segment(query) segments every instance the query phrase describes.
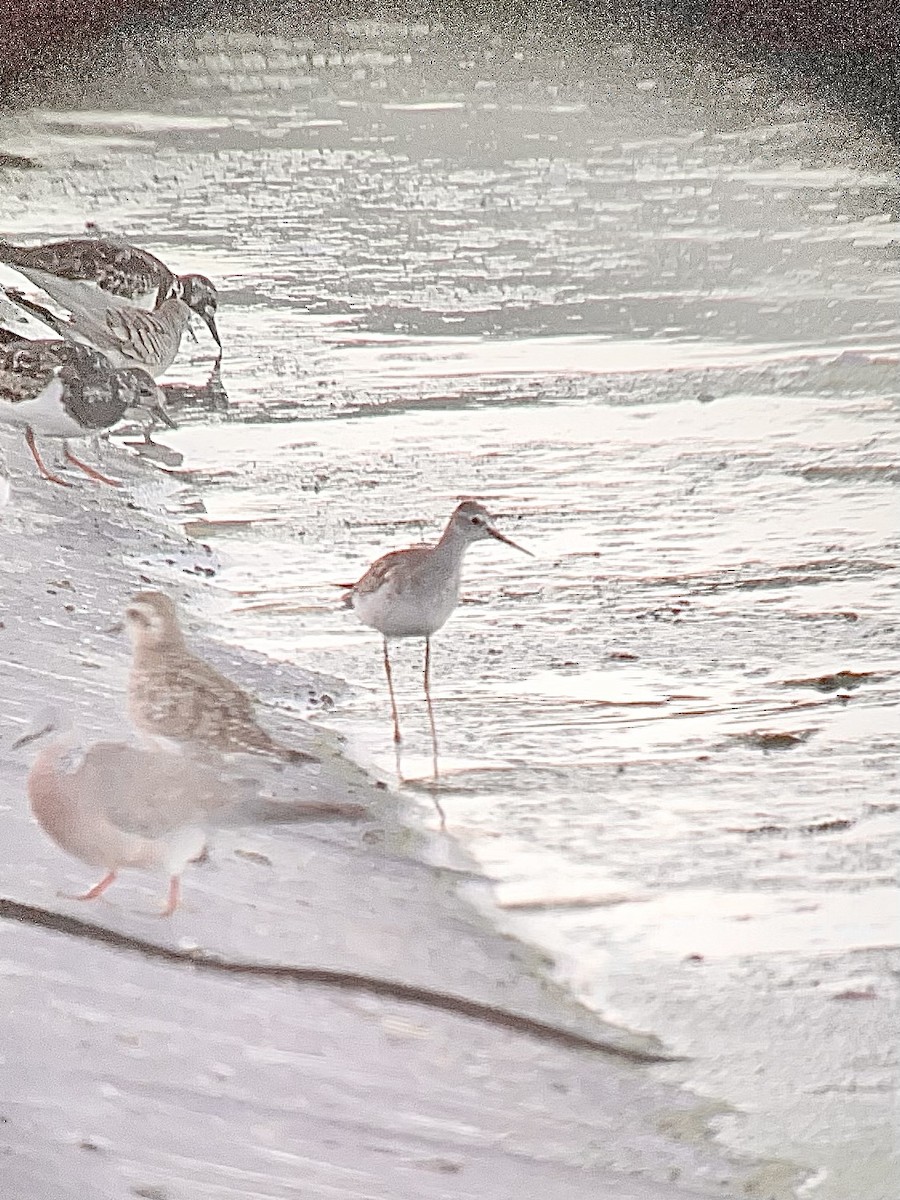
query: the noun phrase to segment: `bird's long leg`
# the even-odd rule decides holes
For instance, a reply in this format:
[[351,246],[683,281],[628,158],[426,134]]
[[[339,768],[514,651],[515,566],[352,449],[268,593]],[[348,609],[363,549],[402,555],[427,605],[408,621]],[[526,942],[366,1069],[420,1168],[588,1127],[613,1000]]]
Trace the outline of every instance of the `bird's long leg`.
[[39,471],[42,477],[61,486],[69,487],[73,486],[70,482],[54,474],[48,470],[41,457],[37,448],[33,430],[29,425],[26,429],[26,442],[37,465]]
[[174,874],[170,879],[168,893],[166,902],[160,913],[161,917],[168,917],[172,915],[178,907],[180,900],[180,876]]
[[393,737],[395,744],[399,745],[402,741],[397,707],[393,685],[392,673],[389,652],[388,640],[384,637],[383,641],[384,649],[384,663],[390,698],[393,722]]
[[390,698],[393,722],[393,738],[395,754],[395,765],[398,781],[403,782],[401,763],[401,737],[398,713],[393,683],[389,652],[388,640],[384,637],[383,641],[384,651],[384,663]]
[[122,487],[121,481],[108,477],[75,456],[71,451],[67,443],[64,443],[64,452],[66,459],[91,478],[99,482],[115,487]]
[[[438,748],[436,728],[430,687],[431,669],[431,651],[430,638],[426,636],[425,643],[424,674],[424,688],[432,742],[433,785],[438,783]],[[446,820],[444,811],[436,795],[433,798],[439,816],[441,829],[446,829]]]
[[113,869],[95,885],[86,892],[78,894],[59,893],[63,897],[69,899],[83,901],[87,901],[95,899],[101,895],[117,878],[117,872]]
[[430,638],[426,637],[425,642],[424,673],[424,689],[427,709],[430,726],[432,743],[432,755],[433,777],[436,781],[438,777],[438,752],[436,728],[430,688],[431,666],[431,653]]

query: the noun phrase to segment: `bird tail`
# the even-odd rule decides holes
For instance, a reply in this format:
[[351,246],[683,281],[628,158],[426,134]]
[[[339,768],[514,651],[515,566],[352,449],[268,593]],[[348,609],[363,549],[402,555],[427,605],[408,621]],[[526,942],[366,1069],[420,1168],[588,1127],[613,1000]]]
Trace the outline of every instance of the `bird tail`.
[[352,608],[352,592],[355,587],[355,583],[332,583],[328,586],[344,590],[345,594],[342,598],[342,606],[348,608]]
[[19,289],[9,288],[5,292],[18,306],[49,327],[59,336],[69,341],[70,327],[67,323],[39,303],[25,296]]
[[273,738],[262,728],[258,727],[252,731],[252,735],[242,740],[246,749],[260,751],[274,756],[286,762],[295,764],[304,763],[316,763],[320,761],[318,757],[305,751],[286,746]]
[[289,763],[316,763],[320,761],[318,757],[307,752],[273,743],[273,747],[275,752],[280,758]]

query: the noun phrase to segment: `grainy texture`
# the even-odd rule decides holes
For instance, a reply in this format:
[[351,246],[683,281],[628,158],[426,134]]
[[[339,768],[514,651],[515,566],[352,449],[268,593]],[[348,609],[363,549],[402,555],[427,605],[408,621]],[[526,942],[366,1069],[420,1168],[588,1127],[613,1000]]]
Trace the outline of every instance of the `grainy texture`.
[[[84,487],[67,494],[16,470],[2,529],[0,808],[5,906],[0,911],[0,1000],[5,1017],[0,1079],[0,1179],[3,1195],[20,1200],[218,1196],[515,1197],[542,1192],[559,1200],[613,1194],[620,1200],[737,1194],[754,1168],[729,1164],[698,1138],[678,1143],[658,1130],[690,1119],[697,1103],[625,1058],[553,1041],[541,1033],[541,1024],[652,1057],[661,1047],[603,1025],[544,980],[534,955],[490,930],[460,895],[459,886],[481,887],[463,860],[436,868],[424,860],[441,851],[397,823],[391,798],[334,753],[333,741],[282,710],[280,724],[326,759],[322,768],[265,765],[270,799],[292,809],[309,800],[362,803],[370,818],[355,824],[269,824],[219,831],[209,861],[187,875],[183,908],[167,923],[153,916],[155,880],[126,873],[109,897],[82,907],[56,897],[57,889],[83,886],[87,873],[45,839],[28,814],[24,792],[26,757],[9,746],[48,697],[70,708],[78,725],[103,737],[122,734],[127,651],[123,638],[106,632],[130,591],[149,583],[178,595],[189,613],[203,608],[202,575],[217,568],[204,546],[181,541],[157,514],[165,484],[112,451],[107,456],[128,483],[121,496]],[[265,698],[295,696],[298,709],[321,701],[331,683],[202,643],[204,652]],[[329,986],[328,971],[358,974],[391,987]],[[308,979],[270,976],[278,966],[315,968]],[[469,1004],[416,1003],[415,988]],[[505,1028],[490,1009],[526,1017],[519,1030]],[[192,952],[215,956],[216,970],[191,965]],[[264,971],[229,971],[226,963],[259,964]]]

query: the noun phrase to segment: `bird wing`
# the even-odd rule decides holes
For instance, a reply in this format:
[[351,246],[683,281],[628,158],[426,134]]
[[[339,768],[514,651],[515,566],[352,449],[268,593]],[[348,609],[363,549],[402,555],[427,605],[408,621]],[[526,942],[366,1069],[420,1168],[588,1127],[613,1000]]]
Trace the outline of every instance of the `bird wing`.
[[[169,299],[152,312],[136,307],[119,297],[97,289],[77,280],[69,280],[38,269],[19,268],[27,277],[70,313],[68,323],[44,311],[43,320],[49,320],[62,336],[76,339],[80,336],[105,352],[116,352],[129,362],[139,365],[164,370],[174,361],[182,336],[190,318],[190,310],[181,300]],[[36,312],[38,306],[28,306],[30,311]]]
[[[59,380],[59,401],[70,415],[85,429],[105,429],[120,420],[127,406],[128,397],[137,390],[131,379],[120,380],[110,363],[101,353],[85,346],[52,339],[32,340],[11,338],[4,346],[0,345],[0,396],[12,403],[35,399],[55,379]],[[0,344],[4,336],[0,330]]]
[[[11,336],[5,345],[0,345],[0,398],[9,403],[14,404],[32,400],[39,396],[60,373],[61,364],[44,350],[46,343],[28,341]],[[0,342],[4,341],[0,331]]]
[[168,656],[148,674],[145,701],[149,702],[154,730],[163,736],[178,738],[205,739],[227,731],[233,727],[254,722],[253,701],[243,690],[204,661],[182,651],[176,656]]
[[113,307],[107,310],[105,321],[106,331],[118,350],[137,365],[143,365],[165,369],[174,361],[182,335],[189,321],[189,310],[180,300],[170,300],[153,313],[136,308],[125,308]]
[[432,547],[426,544],[418,544],[406,549],[390,552],[375,561],[357,583],[353,585],[350,594],[351,603],[353,595],[363,596],[385,589],[391,592],[402,590],[402,583],[408,576],[408,572],[422,563],[427,557]]
[[36,270],[67,279],[91,283],[108,293],[151,308],[173,293],[175,280],[171,271],[158,259],[147,251],[129,244],[108,239],[77,238],[23,248],[0,240],[0,260],[23,273]]
[[182,827],[204,824],[213,813],[247,798],[223,770],[211,763],[202,763],[182,753],[141,749],[124,743],[96,743],[87,750],[75,777],[80,803],[101,812],[106,819],[120,830],[145,837],[158,838]]

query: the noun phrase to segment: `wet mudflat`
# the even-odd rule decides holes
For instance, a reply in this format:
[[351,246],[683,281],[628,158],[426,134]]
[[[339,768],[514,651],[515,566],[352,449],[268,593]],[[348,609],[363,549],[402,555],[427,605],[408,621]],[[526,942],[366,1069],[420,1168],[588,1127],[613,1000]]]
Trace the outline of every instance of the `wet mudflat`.
[[[225,406],[184,391],[181,430],[165,439],[183,455],[186,473],[168,501],[172,517],[215,547],[221,560],[201,607],[223,638],[347,682],[324,720],[367,768],[394,782],[377,640],[336,607],[331,583],[356,577],[381,551],[436,534],[459,494],[477,494],[539,562],[479,546],[467,562],[466,604],[437,642],[436,678],[450,834],[496,881],[476,898],[492,922],[551,953],[556,976],[603,1016],[654,1035],[692,1061],[653,1070],[692,1087],[728,1146],[806,1167],[820,1197],[885,1199],[898,1191],[891,1164],[897,992],[897,375],[900,347],[891,216],[896,164],[892,150],[803,97],[777,97],[761,79],[685,81],[624,45],[591,58],[483,33],[464,42],[431,31],[358,26],[317,43],[226,35],[184,41],[152,102],[22,116],[5,140],[45,159],[44,170],[11,176],[0,202],[7,234],[36,239],[76,230],[88,218],[222,282]],[[410,820],[435,823],[422,778],[430,765],[415,649],[400,652]],[[203,347],[187,348],[181,375],[195,387],[204,377]],[[294,885],[281,864],[271,885],[288,901]],[[438,838],[426,850],[440,861],[449,851]]]

